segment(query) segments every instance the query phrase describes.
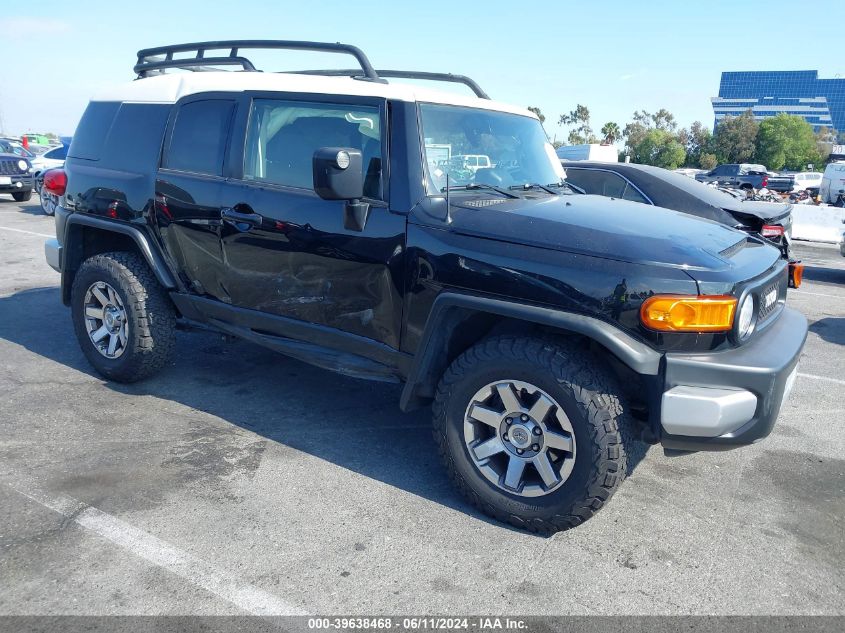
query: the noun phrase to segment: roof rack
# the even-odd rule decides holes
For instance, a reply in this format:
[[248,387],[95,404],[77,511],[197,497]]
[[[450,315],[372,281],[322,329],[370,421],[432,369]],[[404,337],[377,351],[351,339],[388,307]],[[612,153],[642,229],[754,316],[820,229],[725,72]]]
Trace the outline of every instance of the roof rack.
[[[259,72],[249,59],[239,54],[241,49],[296,50],[345,54],[355,57],[361,69],[289,71],[295,74],[330,76],[346,76],[361,80],[387,84],[385,77],[439,81],[465,84],[480,98],[489,99],[488,95],[473,79],[463,75],[417,71],[375,70],[366,55],[356,46],[338,43],[279,40],[224,40],[172,45],[140,50],[134,70],[139,79],[163,72],[167,69],[174,68],[196,71],[206,71],[215,70],[214,66],[240,66],[242,70],[249,72]],[[206,57],[206,52],[228,49],[228,55]],[[174,58],[174,53],[195,53],[194,57]]]
[[[379,69],[375,71],[380,78],[394,78],[415,79],[459,83],[467,86],[480,98],[489,100],[490,98],[484,90],[471,78],[463,75],[448,73],[440,73],[421,71],[408,71]],[[358,70],[351,69],[343,70],[319,70],[287,71],[296,74],[302,74],[326,76],[347,76],[360,79],[364,79]]]
[[[246,71],[254,72],[257,70],[250,60],[238,54],[240,49],[273,49],[296,50],[347,54],[356,58],[363,73],[362,79],[377,82],[385,82],[378,75],[363,51],[354,46],[338,43],[328,43],[304,41],[272,40],[225,40],[172,45],[140,50],[134,70],[140,78],[148,77],[151,72],[160,72],[169,68],[177,68],[193,70],[210,70],[212,66],[227,65],[237,65]],[[205,57],[207,50],[229,49],[229,54],[225,56]],[[174,53],[195,52],[195,57],[174,59]]]

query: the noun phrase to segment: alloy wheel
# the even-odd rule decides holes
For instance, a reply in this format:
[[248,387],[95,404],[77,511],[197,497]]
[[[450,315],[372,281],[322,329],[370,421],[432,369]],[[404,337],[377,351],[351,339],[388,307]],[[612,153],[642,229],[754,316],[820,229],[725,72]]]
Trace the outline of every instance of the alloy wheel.
[[571,423],[560,404],[542,389],[524,381],[504,380],[488,384],[476,392],[466,410],[464,424],[464,440],[470,457],[482,475],[499,488],[511,494],[527,497],[536,497],[548,494],[559,488],[569,477],[573,469],[576,455],[576,442]]
[[115,359],[121,356],[126,349],[128,338],[128,319],[122,300],[114,288],[107,283],[100,281],[92,284],[88,289],[84,297],[85,326],[89,337],[95,348],[106,358]]

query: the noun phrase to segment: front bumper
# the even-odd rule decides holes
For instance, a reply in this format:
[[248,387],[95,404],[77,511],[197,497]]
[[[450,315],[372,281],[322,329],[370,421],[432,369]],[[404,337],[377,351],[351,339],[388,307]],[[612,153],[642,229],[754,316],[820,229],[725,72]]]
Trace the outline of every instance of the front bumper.
[[726,351],[703,354],[681,354],[669,353],[665,355],[665,379],[660,410],[661,442],[664,448],[682,451],[723,450],[753,443],[769,435],[795,380],[799,359],[807,334],[807,322],[802,314],[785,307],[777,319],[748,344]]
[[31,175],[27,174],[22,174],[20,175],[0,175],[0,193],[14,193],[31,191],[33,187],[33,179]]

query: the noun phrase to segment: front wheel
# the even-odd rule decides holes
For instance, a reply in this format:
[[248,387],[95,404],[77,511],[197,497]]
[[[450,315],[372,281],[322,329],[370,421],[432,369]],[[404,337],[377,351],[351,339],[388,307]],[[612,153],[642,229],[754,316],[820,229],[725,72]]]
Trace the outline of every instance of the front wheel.
[[535,532],[547,534],[577,526],[601,509],[624,480],[626,472],[626,452],[620,427],[624,413],[618,385],[599,359],[575,344],[525,337],[496,337],[474,346],[452,363],[439,384],[434,406],[434,436],[452,480],[473,505],[492,517]]
[[12,193],[13,199],[17,202],[25,202],[31,199],[32,195],[32,191],[30,190],[25,192],[16,192]]
[[94,368],[105,377],[120,382],[133,382],[149,376],[161,369],[169,360],[175,341],[175,313],[168,297],[145,262],[136,253],[114,252],[96,255],[84,261],[74,277],[71,294],[71,309],[75,332],[83,353]]

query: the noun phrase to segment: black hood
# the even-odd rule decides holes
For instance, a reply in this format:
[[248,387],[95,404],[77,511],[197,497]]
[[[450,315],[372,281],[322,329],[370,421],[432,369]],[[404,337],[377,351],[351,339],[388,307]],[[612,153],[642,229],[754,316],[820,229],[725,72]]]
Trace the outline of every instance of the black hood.
[[[451,230],[481,237],[633,263],[666,266],[688,270],[721,270],[733,267],[730,258],[734,246],[748,239],[747,235],[719,223],[658,207],[593,195],[571,195],[513,199],[471,199],[465,194],[456,194],[451,197],[452,211]],[[780,255],[775,248],[765,248],[771,251],[771,262],[760,264],[769,267]]]

